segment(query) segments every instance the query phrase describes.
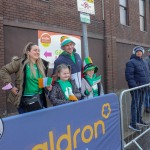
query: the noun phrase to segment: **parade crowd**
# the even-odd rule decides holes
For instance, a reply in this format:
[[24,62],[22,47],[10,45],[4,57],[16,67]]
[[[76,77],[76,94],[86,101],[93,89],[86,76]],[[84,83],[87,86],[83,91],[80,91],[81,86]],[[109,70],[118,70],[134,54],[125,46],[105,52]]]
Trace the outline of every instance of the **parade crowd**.
[[[75,43],[70,38],[66,36],[62,36],[60,40],[61,44],[60,46],[63,51],[59,56],[54,62],[54,68],[50,78],[47,74],[49,67],[49,63],[44,60],[40,58],[40,51],[38,45],[34,43],[30,42],[26,45],[23,51],[22,57],[14,56],[11,61],[0,69],[0,78],[3,82],[5,90],[9,90],[8,101],[14,105],[17,109],[20,114],[41,109],[47,108],[47,98],[53,106],[61,105],[67,103],[77,102],[81,100],[89,99],[93,97],[104,95],[104,92],[102,82],[102,75],[97,75],[98,67],[94,65],[91,58],[89,57],[84,58],[83,63],[80,56],[77,52],[76,54]],[[144,48],[140,46],[136,46],[133,50],[130,60],[126,64],[125,73],[125,77],[128,84],[129,88],[132,88],[150,83],[150,55],[148,56],[143,59],[142,57],[144,53]],[[149,125],[142,120],[142,110],[143,102],[145,109],[146,113],[150,113],[149,99],[150,95],[150,91],[149,87],[147,87],[142,89],[133,91],[131,93],[132,100],[131,105],[131,119],[129,127],[130,128],[136,131],[140,131],[139,125],[147,126]],[[14,82],[11,76],[13,74],[15,74],[15,80]],[[41,85],[43,81],[46,85]],[[150,49],[147,51],[150,53]]]
[[[49,99],[53,106],[55,106],[67,103],[75,102],[104,94],[103,88],[100,74],[98,77],[96,74],[98,67],[94,65],[90,57],[86,57],[83,63],[78,53],[76,53],[75,44],[70,38],[66,36],[62,36],[60,40],[61,44],[60,46],[63,51],[55,61],[54,66],[53,72],[51,76],[51,82],[45,86],[41,86],[42,81],[47,83],[50,78],[46,78],[48,70],[49,63],[44,60],[40,58],[40,51],[38,45],[31,42],[27,43],[23,51],[22,57],[14,56],[9,64],[7,64],[1,68],[0,73],[0,79],[3,81],[5,88],[9,90],[8,102],[12,103],[17,109],[20,114],[48,107],[47,104],[47,98]],[[15,80],[14,82],[11,76],[13,74],[15,74]]]

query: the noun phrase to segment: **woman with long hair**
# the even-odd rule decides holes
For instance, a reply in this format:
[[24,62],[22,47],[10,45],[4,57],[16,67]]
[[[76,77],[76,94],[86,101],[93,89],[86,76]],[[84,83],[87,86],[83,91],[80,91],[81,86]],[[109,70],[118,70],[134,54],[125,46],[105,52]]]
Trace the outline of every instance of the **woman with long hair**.
[[[39,101],[41,108],[47,107],[46,106],[44,90],[41,88],[39,88],[38,82],[38,78],[43,78],[47,75],[45,75],[46,70],[46,66],[44,66],[41,58],[40,57],[40,52],[39,47],[35,44],[31,42],[30,42],[25,46],[22,57],[19,57],[21,58],[15,56],[10,63],[2,67],[2,69],[0,71],[0,79],[3,81],[4,85],[11,84],[12,86],[8,97],[8,101],[13,104],[17,107],[19,113],[24,113],[33,110],[27,110],[25,104],[25,100],[27,100],[31,99],[34,95],[38,94],[40,101]],[[14,84],[13,81],[11,77],[11,74],[14,74],[15,72],[15,80]],[[46,89],[50,91],[52,87],[51,88],[51,85]],[[35,107],[34,110],[38,109],[40,109]]]

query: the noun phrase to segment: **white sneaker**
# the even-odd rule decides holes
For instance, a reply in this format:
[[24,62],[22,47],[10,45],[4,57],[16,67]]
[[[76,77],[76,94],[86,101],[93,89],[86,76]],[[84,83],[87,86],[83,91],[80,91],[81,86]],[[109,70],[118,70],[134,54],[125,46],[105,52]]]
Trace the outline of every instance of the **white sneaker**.
[[141,130],[138,126],[134,125],[136,126],[129,125],[128,127],[133,130],[136,131],[140,132]]

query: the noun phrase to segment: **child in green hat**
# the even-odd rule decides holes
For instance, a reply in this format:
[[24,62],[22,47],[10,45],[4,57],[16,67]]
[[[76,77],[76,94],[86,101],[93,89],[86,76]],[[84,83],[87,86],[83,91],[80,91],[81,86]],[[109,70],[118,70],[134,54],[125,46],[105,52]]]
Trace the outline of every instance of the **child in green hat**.
[[90,57],[88,57],[84,59],[84,63],[83,64],[84,66],[83,71],[84,77],[82,78],[81,91],[81,92],[84,97],[84,99],[88,99],[96,96],[104,95],[103,87],[101,81],[101,76],[96,76],[96,73],[98,69],[98,67],[93,65],[92,61]]

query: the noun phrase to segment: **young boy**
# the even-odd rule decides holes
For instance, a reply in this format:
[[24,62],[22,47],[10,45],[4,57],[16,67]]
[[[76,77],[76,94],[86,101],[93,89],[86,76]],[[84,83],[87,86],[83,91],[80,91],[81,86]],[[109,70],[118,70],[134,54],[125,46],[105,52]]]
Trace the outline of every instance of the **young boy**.
[[81,91],[81,92],[84,97],[84,99],[92,98],[93,97],[97,96],[104,95],[103,87],[101,81],[101,76],[96,76],[96,73],[98,69],[98,67],[93,65],[92,61],[90,57],[88,57],[84,59],[84,66],[83,71],[84,77],[82,78]]

